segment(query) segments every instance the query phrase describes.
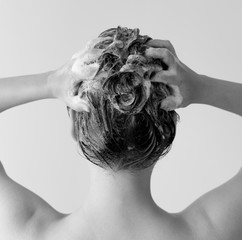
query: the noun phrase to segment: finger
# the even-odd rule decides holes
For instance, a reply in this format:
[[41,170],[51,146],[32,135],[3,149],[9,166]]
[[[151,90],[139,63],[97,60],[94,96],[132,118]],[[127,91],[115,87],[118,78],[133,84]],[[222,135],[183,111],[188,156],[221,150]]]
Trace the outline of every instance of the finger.
[[148,57],[162,59],[164,63],[166,63],[170,69],[174,64],[175,62],[175,60],[174,56],[168,49],[164,48],[155,48],[151,47],[147,49],[146,48],[145,55]]
[[69,107],[76,111],[77,112],[83,112],[81,111],[89,112],[90,110],[89,104],[87,103],[88,102],[80,98],[81,97],[77,95],[77,96],[72,97],[70,100]]
[[153,40],[148,41],[147,44],[148,46],[156,48],[166,48],[168,49],[177,57],[175,50],[173,46],[169,40],[151,39]]
[[173,76],[174,76],[173,70],[167,71],[161,71],[157,72],[153,77],[152,75],[151,82],[161,82],[167,84],[175,84],[176,82]]
[[161,107],[163,110],[170,111],[177,109],[175,108],[177,107],[175,102],[173,98],[169,96],[170,97],[168,97],[161,102]]
[[179,87],[174,85],[170,85],[170,86],[172,89],[173,90],[172,95],[169,96],[164,99],[161,104],[161,108],[168,111],[175,110],[175,109],[180,107],[182,102],[183,102],[183,96],[181,94]]

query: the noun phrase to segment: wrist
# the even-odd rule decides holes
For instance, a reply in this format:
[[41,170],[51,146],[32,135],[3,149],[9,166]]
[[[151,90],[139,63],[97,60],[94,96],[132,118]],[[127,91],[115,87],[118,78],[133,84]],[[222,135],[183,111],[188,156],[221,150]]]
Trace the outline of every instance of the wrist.
[[181,63],[183,68],[182,83],[181,90],[183,98],[183,101],[181,107],[186,107],[190,105],[195,103],[199,103],[203,97],[202,96],[202,95],[204,91],[203,80],[202,81],[203,76],[194,71],[185,65],[186,64]]
[[196,76],[193,82],[193,88],[192,93],[191,104],[201,104],[205,103],[206,95],[208,93],[207,80],[207,76],[200,74],[196,74]]

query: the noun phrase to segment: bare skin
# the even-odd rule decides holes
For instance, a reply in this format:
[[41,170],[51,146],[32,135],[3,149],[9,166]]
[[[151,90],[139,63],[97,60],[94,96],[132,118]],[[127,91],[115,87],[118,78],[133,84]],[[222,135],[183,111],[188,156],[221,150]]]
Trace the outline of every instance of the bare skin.
[[[184,210],[178,213],[169,213],[155,204],[150,192],[150,180],[154,166],[134,174],[123,172],[114,173],[110,171],[106,171],[90,163],[91,180],[90,191],[83,206],[75,212],[68,214],[63,214],[54,209],[46,202],[38,196],[17,183],[8,176],[1,163],[0,165],[0,239],[8,240],[17,239],[21,240],[32,239],[50,240],[54,239],[65,240],[94,239],[107,240],[145,239],[154,240],[162,239],[173,240],[211,240],[215,239],[224,240],[238,240],[242,238],[241,224],[242,220],[242,170],[238,170],[237,174],[226,183],[202,196]],[[170,68],[166,71],[157,72],[152,81],[161,81],[173,85],[178,86],[183,98],[180,108],[198,103],[214,106],[242,116],[242,84],[221,80],[197,74],[178,60],[173,46],[167,41],[153,40],[149,43],[151,47],[147,53],[151,56],[163,59]],[[71,119],[76,111],[88,111],[88,106],[75,95],[75,87],[80,79],[67,70],[74,64],[72,60],[59,69],[46,73],[33,75],[0,79],[0,112],[24,103],[50,98],[59,99],[73,109],[70,115]],[[166,107],[165,101],[162,106]]]

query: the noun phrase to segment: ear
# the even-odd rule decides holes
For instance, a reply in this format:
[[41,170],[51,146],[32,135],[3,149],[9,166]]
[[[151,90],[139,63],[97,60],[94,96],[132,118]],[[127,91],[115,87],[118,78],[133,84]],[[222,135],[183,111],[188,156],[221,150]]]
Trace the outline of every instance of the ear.
[[75,125],[76,115],[76,111],[75,111],[72,109],[68,107],[67,106],[67,110],[70,118],[71,126],[71,134],[74,140],[77,141],[77,136],[75,130]]

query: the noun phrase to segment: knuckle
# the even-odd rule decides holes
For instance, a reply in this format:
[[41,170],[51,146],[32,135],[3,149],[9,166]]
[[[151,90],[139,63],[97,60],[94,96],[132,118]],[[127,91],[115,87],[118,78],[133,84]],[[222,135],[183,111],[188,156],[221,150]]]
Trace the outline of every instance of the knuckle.
[[171,42],[168,40],[164,40],[164,44],[166,48],[168,48],[171,52],[173,50],[173,46]]
[[172,46],[171,42],[169,41],[171,40],[165,40],[165,41],[168,46]]
[[171,52],[175,54],[175,50],[173,45],[172,44],[170,40],[165,40],[166,42],[167,47]]

